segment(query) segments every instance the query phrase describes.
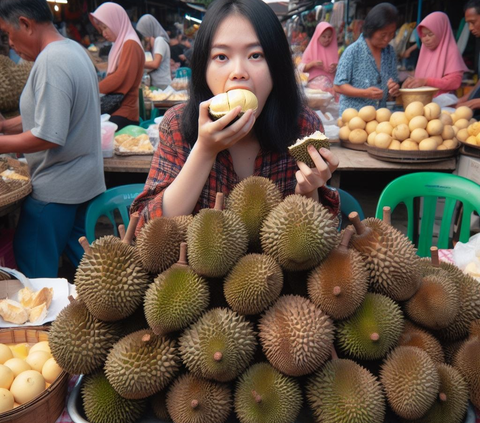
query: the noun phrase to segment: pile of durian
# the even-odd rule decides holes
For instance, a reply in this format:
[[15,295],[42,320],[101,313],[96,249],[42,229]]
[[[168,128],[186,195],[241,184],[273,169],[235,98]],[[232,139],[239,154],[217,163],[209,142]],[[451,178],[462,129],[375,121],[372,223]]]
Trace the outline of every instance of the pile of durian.
[[78,294],[52,324],[49,339],[52,355],[62,368],[72,374],[84,374],[82,393],[84,411],[90,423],[130,423],[152,411],[162,422],[189,423],[291,423],[295,422],[376,423],[401,421],[459,423],[464,420],[469,400],[480,407],[480,284],[452,265],[419,258],[409,240],[385,221],[369,218],[361,222],[356,214],[351,215],[352,225],[339,233],[338,219],[317,201],[296,195],[283,198],[272,181],[259,177],[250,177],[238,184],[225,201],[219,193],[215,209],[202,209],[195,217],[157,218],[145,225],[132,245],[135,218],[121,239],[110,235],[84,245],[85,254],[74,278]]

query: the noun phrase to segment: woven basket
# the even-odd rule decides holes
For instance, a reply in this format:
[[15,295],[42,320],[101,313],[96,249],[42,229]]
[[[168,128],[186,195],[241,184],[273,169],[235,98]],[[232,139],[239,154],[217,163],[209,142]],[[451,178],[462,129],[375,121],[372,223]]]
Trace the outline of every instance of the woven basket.
[[[30,178],[28,181],[14,180],[6,182],[0,177],[0,208],[15,203],[28,195],[32,190]],[[9,168],[13,169],[15,172],[24,176],[29,176],[28,165],[10,157],[5,157],[0,159],[0,173]]]
[[[9,411],[0,414],[0,423],[30,423],[34,422],[43,423],[54,423],[63,411],[65,405],[69,376],[66,372],[62,372],[52,384],[36,398]],[[0,330],[0,343],[8,344],[25,343],[33,344],[42,341],[48,341],[48,335],[46,330],[34,329],[22,329],[17,328],[11,329]]]

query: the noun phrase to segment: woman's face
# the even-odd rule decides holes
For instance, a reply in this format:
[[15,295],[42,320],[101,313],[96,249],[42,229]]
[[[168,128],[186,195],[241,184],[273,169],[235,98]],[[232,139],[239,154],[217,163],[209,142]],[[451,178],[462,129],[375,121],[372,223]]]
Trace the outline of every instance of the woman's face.
[[96,23],[98,28],[102,35],[106,40],[111,42],[115,42],[117,37],[110,29],[110,28],[101,22],[97,20],[96,19]]
[[422,35],[421,37],[421,41],[423,45],[430,50],[435,50],[438,46],[440,41],[438,37],[431,31],[424,27],[421,30]]
[[245,17],[238,15],[230,15],[220,24],[212,40],[212,44],[206,71],[206,81],[211,91],[215,95],[239,88],[248,89],[256,95],[258,100],[257,117],[261,112],[273,87],[271,75],[264,54],[263,49],[252,25]]
[[322,33],[319,39],[319,43],[324,47],[327,47],[332,41],[333,37],[333,33],[332,29],[328,28]]
[[373,47],[380,49],[386,48],[390,41],[394,38],[396,30],[396,23],[392,23],[378,30],[373,33],[369,40]]

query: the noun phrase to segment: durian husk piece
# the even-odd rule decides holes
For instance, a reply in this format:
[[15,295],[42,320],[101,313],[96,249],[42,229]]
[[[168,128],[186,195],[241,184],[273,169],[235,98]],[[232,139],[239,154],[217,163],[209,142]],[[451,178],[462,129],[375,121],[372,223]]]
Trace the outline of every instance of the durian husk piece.
[[247,110],[251,109],[255,112],[258,107],[258,99],[251,91],[243,89],[235,89],[227,92],[216,95],[212,99],[209,106],[209,111],[210,117],[214,120],[219,119],[235,108],[239,106],[242,108],[237,118],[238,120]]
[[363,367],[351,360],[338,358],[329,361],[317,372],[311,377],[307,386],[307,400],[318,422],[357,423],[376,423],[384,421],[386,409],[386,401],[382,386],[376,377]]
[[234,403],[235,408],[235,412],[241,423],[259,423],[263,422],[280,423],[290,423],[295,422],[302,406],[302,395],[300,387],[297,381],[293,378],[286,376],[271,366],[269,363],[263,362],[253,365],[241,375],[236,387]]
[[410,322],[406,320],[403,332],[399,339],[398,346],[412,346],[417,347],[427,352],[434,362],[438,364],[441,364],[445,362],[444,352],[440,343],[433,335]]
[[262,348],[268,360],[277,369],[288,376],[301,376],[311,373],[316,370],[329,358],[334,338],[334,326],[329,316],[305,297],[289,295],[280,297],[274,305],[266,311],[259,323],[259,336]]
[[171,416],[173,421],[177,423],[187,423],[191,422],[206,423],[212,422],[219,423],[223,423],[227,420],[232,408],[232,397],[230,389],[228,385],[195,377],[194,375],[187,373],[176,379],[168,391],[166,402],[168,411]]
[[19,325],[24,324],[28,319],[28,312],[19,302],[9,299],[0,300],[0,315],[6,322],[13,323]]
[[311,144],[317,151],[321,148],[325,148],[330,149],[329,138],[319,131],[315,131],[315,132],[303,138],[299,139],[292,145],[288,147],[289,153],[294,157],[296,161],[300,161],[303,162],[312,168],[316,166],[308,151],[308,148]]
[[363,301],[367,292],[368,286],[368,274],[361,258],[360,253],[352,249],[348,249],[348,245],[353,232],[352,228],[347,228],[343,234],[342,241],[339,247],[331,251],[325,260],[311,272],[308,278],[308,295],[312,302],[323,310],[334,319],[339,320],[346,318],[353,314]]
[[440,377],[436,365],[427,353],[419,348],[415,347],[400,346],[393,350],[384,362],[381,368],[380,375],[381,381],[385,390],[388,402],[393,411],[399,416],[405,419],[412,420],[421,418],[432,407],[439,392],[440,384]]
[[480,338],[476,337],[472,337],[463,343],[463,344],[455,355],[453,364],[455,368],[459,370],[467,381],[469,388],[470,401],[474,404],[475,407],[480,408]]

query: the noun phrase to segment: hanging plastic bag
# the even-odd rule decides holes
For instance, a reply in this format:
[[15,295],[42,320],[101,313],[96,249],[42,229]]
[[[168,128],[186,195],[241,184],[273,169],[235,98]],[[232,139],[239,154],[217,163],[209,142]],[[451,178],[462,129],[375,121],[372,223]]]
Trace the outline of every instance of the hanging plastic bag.
[[465,273],[469,274],[480,282],[480,233],[471,237],[467,243],[463,243],[459,242],[454,246],[453,256],[455,264]]

